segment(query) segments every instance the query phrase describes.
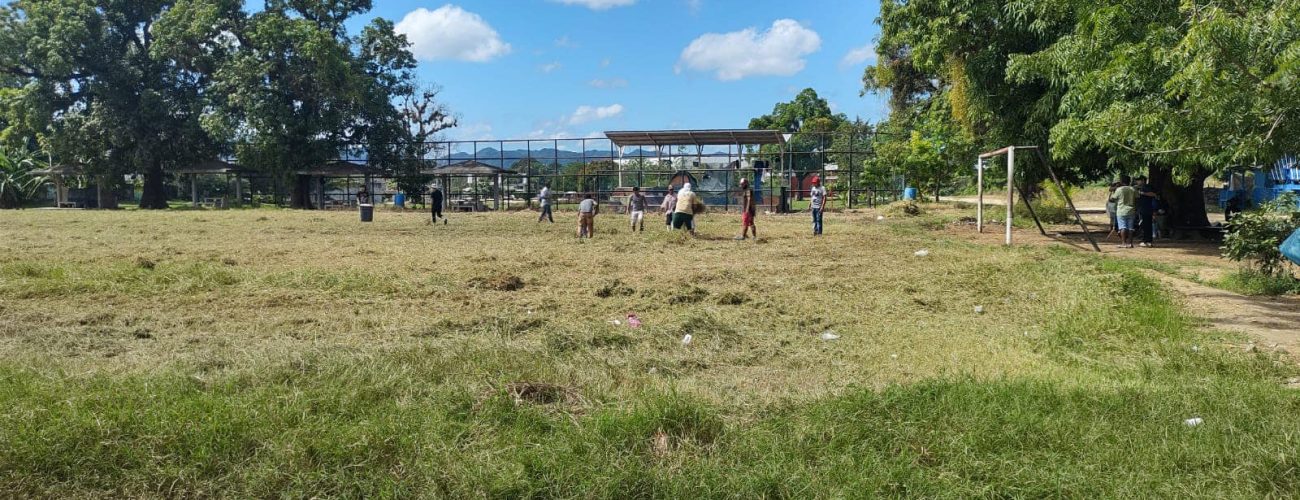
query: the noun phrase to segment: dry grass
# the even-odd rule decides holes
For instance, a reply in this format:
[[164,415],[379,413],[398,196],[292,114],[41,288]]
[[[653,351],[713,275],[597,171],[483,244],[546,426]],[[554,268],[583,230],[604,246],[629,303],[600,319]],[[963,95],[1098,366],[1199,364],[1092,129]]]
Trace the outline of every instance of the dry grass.
[[[1068,263],[1055,264],[1025,253],[947,242],[937,244],[867,213],[829,216],[826,237],[811,238],[804,216],[760,217],[760,243],[731,241],[738,220],[725,214],[703,217],[699,240],[653,228],[644,234],[628,233],[619,215],[600,216],[596,240],[576,241],[569,223],[539,226],[528,213],[455,216],[451,225],[427,226],[421,214],[380,213],[374,224],[359,224],[354,214],[281,211],[173,212],[30,212],[1,214],[0,292],[7,321],[0,339],[0,355],[75,372],[241,371],[320,352],[372,354],[421,346],[465,364],[451,378],[472,386],[501,367],[483,353],[508,353],[540,361],[526,370],[532,376],[616,392],[667,383],[714,400],[811,399],[850,385],[880,386],[944,375],[993,377],[1052,372],[1053,364],[1034,351],[1030,341],[1053,310],[1068,308],[1089,285]],[[611,322],[637,313],[646,326],[635,330]],[[1027,261],[1043,271],[1028,278],[1015,270]],[[829,343],[818,336],[830,329],[843,337]],[[922,246],[934,252],[923,260],[911,255]],[[692,332],[695,343],[683,348],[679,339]],[[974,315],[975,305],[986,305],[990,314]]]
[[[429,226],[421,214],[379,213],[374,224],[359,224],[354,214],[264,210],[212,212],[0,211],[0,497],[719,497],[970,496],[1189,497],[1285,496],[1300,487],[1294,455],[1300,396],[1279,384],[1296,370],[1276,353],[1244,351],[1241,338],[1198,330],[1186,314],[1132,264],[1045,245],[1008,249],[944,237],[964,211],[928,205],[920,216],[878,220],[871,210],[826,216],[826,236],[813,238],[807,216],[759,217],[760,241],[732,241],[740,221],[732,215],[705,215],[697,240],[653,226],[646,234],[629,233],[621,216],[600,215],[595,240],[575,240],[573,220],[538,226],[533,214],[454,215],[451,225]],[[1194,415],[1207,423],[1193,430],[1181,423]],[[641,328],[624,323],[634,313]]]

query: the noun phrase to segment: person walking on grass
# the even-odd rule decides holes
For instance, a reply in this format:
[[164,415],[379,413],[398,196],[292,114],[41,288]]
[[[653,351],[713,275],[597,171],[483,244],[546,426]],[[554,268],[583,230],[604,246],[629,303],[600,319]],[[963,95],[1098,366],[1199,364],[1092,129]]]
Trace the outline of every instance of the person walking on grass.
[[755,241],[757,239],[757,231],[755,223],[756,209],[754,192],[750,188],[748,180],[741,178],[739,185],[741,191],[740,202],[742,213],[742,234],[735,239],[744,241],[752,230]]
[[1138,219],[1137,228],[1137,235],[1140,240],[1140,247],[1154,247],[1154,218],[1158,201],[1158,193],[1148,184],[1146,176],[1140,176],[1135,179],[1138,197],[1137,204],[1137,215]]
[[677,202],[677,197],[675,193],[675,187],[670,185],[662,203],[660,207],[665,215],[666,225],[666,229],[670,231],[672,230],[673,220]]
[[815,237],[823,234],[823,217],[824,209],[827,208],[827,200],[828,192],[821,184],[819,176],[812,177],[812,187],[810,191],[811,208],[813,220],[813,233]]
[[447,224],[447,220],[443,213],[444,197],[442,192],[438,187],[433,187],[430,191],[430,203],[432,219],[431,223],[436,224],[439,217],[442,217],[444,224]]
[[538,196],[541,212],[537,222],[539,223],[547,219],[552,225],[554,222],[549,187],[544,184]]
[[594,219],[599,211],[599,207],[591,194],[586,194],[583,200],[579,205],[579,224],[578,237],[581,238],[585,237],[589,239],[594,237]]
[[685,183],[682,188],[677,194],[675,207],[672,220],[672,227],[674,230],[685,229],[689,231],[692,236],[696,234],[695,230],[694,219],[695,214],[703,212],[705,208],[703,203],[697,194],[693,192],[691,183]]
[[1137,204],[1138,192],[1131,184],[1130,176],[1124,175],[1121,179],[1120,184],[1111,195],[1109,199],[1116,203],[1116,224],[1121,240],[1120,248],[1133,248],[1133,242],[1135,218],[1137,214]]
[[644,219],[647,206],[647,200],[645,194],[641,192],[640,187],[633,187],[633,192],[629,200],[628,209],[630,217],[631,230],[634,232],[639,231],[644,233]]

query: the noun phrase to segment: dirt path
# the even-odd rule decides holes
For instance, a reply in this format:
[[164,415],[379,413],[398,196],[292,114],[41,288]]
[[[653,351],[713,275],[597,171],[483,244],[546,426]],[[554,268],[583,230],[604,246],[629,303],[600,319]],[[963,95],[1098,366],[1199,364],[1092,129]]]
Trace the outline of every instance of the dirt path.
[[1243,333],[1251,336],[1262,349],[1276,346],[1292,353],[1300,353],[1300,301],[1293,297],[1249,297],[1210,287],[1188,280],[1154,272],[1148,273],[1183,297],[1187,310],[1205,319],[1211,327],[1222,330]]
[[[1179,276],[1192,276],[1199,281],[1215,280],[1234,270],[1237,264],[1223,260],[1218,242],[1199,240],[1161,240],[1155,248],[1120,249],[1116,247],[1117,241],[1106,237],[1104,216],[1091,215],[1084,217],[1095,231],[1105,258],[1136,259],[1158,263],[1168,267],[1170,271],[1149,273],[1183,298],[1188,311],[1205,320],[1210,328],[1246,334],[1252,337],[1260,348],[1270,348],[1275,344],[1281,349],[1300,355],[1300,297],[1250,297],[1211,287]],[[1048,228],[1049,236],[1043,236],[1036,230],[1016,230],[1014,238],[1017,245],[1038,245],[1061,244],[1090,254],[1094,250],[1081,233],[1062,234],[1056,231],[1077,231],[1077,226],[1062,225]],[[948,227],[947,234],[987,244],[1002,244],[1003,236],[1001,227],[990,227],[981,235],[971,225],[957,225]]]

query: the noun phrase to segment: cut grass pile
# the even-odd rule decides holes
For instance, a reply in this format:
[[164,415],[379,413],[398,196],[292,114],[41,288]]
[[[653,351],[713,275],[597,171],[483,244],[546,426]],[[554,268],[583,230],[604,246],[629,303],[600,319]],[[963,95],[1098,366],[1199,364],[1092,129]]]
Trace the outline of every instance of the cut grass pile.
[[[374,224],[359,225],[354,214],[262,210],[222,212],[0,212],[0,496],[466,496],[701,497],[910,495],[923,496],[1284,496],[1300,490],[1300,461],[1296,457],[1300,396],[1281,384],[1296,371],[1281,354],[1244,351],[1245,338],[1199,330],[1194,320],[1133,265],[1053,248],[990,248],[937,237],[940,215],[877,221],[874,213],[827,216],[827,236],[812,239],[805,216],[760,217],[761,243],[731,241],[738,217],[705,215],[699,240],[653,230],[631,235],[620,216],[600,215],[596,240],[576,241],[571,223],[538,226],[530,213],[456,216],[449,226],[426,226],[421,215],[381,213]],[[633,330],[623,321],[635,313],[645,326]]]

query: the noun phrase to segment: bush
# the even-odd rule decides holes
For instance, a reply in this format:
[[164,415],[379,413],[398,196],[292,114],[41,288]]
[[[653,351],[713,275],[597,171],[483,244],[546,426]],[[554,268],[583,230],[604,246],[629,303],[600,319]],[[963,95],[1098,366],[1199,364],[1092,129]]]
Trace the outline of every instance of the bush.
[[38,196],[41,188],[46,181],[45,177],[36,174],[35,171],[45,166],[36,155],[20,150],[0,147],[0,208],[19,208],[35,200]]
[[911,217],[923,215],[924,211],[916,201],[912,200],[894,202],[885,207],[884,212],[887,216],[894,217],[907,216]]
[[[1063,224],[1071,222],[1073,218],[1069,209],[1065,205],[1039,199],[1031,202],[1034,211],[1043,224]],[[1023,201],[1017,201],[1014,211],[1017,218],[1027,221],[1031,221],[1032,217],[1029,211],[1026,207]]]
[[1228,223],[1228,232],[1224,239],[1223,256],[1234,261],[1252,261],[1260,273],[1270,276],[1278,276],[1285,272],[1285,259],[1280,250],[1281,243],[1300,227],[1300,212],[1296,211],[1296,198],[1289,194],[1262,205],[1257,209],[1236,214]]
[[1235,273],[1224,276],[1216,285],[1222,288],[1245,295],[1254,296],[1274,296],[1295,293],[1300,293],[1300,281],[1287,273],[1267,274],[1254,269],[1242,269]]

